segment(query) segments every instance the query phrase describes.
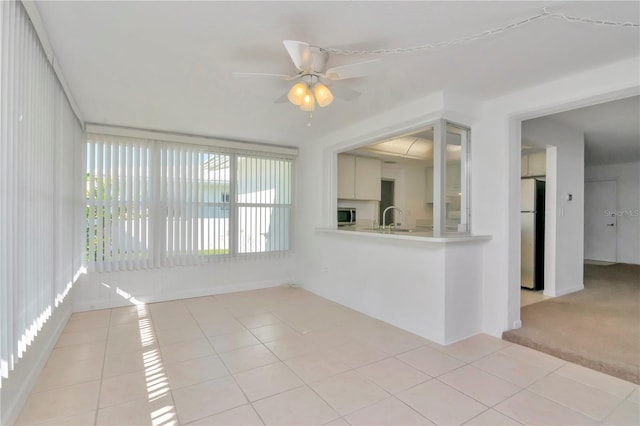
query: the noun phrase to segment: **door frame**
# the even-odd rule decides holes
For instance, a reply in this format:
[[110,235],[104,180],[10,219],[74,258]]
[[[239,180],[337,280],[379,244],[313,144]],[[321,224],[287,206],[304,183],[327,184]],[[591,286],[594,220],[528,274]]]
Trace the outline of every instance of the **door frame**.
[[[397,205],[396,204],[396,181],[397,180],[383,177],[381,179],[381,184],[382,186],[382,182],[391,182],[393,185],[393,196],[391,202],[391,206]],[[382,189],[381,192],[381,200],[379,204],[378,211],[378,220],[379,226],[382,226],[381,215],[383,211],[382,198],[383,198],[382,193]],[[396,220],[394,211],[391,211],[393,219],[394,223]]]
[[404,169],[397,165],[393,164],[383,164],[382,163],[381,180],[385,180],[394,181],[394,205],[403,210],[406,215],[405,182],[405,173]]

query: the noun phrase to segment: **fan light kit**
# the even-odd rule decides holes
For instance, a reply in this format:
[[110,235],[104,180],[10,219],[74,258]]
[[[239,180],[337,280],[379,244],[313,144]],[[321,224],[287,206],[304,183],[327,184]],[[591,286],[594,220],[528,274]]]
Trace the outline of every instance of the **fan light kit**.
[[309,83],[298,82],[289,90],[287,98],[291,103],[297,106],[303,111],[311,112],[315,110],[315,106],[316,102],[320,107],[325,107],[332,103],[335,98],[327,86],[318,81],[314,82],[313,81]]

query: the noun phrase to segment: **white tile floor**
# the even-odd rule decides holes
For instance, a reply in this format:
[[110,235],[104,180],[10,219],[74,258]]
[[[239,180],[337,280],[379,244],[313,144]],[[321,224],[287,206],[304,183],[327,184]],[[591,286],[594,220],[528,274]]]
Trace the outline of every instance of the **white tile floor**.
[[278,288],[263,290],[76,314],[72,317],[22,411],[17,424],[205,425],[304,424],[360,425],[441,424],[509,425],[514,424],[574,425],[591,424],[640,425],[639,386],[482,334],[449,346],[441,346],[331,302],[300,289]]

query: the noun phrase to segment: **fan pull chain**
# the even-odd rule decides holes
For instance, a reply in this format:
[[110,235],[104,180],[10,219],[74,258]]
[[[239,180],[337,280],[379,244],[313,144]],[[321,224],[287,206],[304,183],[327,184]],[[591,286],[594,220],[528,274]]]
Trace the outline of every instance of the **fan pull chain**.
[[310,127],[311,127],[312,113],[313,112],[309,112],[308,122],[307,126]]

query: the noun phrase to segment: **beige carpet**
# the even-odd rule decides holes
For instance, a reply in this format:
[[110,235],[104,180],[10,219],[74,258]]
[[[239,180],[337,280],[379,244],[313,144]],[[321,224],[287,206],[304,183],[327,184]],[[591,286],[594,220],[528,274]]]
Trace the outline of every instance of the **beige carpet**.
[[503,333],[503,339],[539,350],[555,356],[635,383],[640,384],[640,265],[617,264],[609,266],[585,265],[585,289],[579,292],[529,305],[521,309],[522,328]]

